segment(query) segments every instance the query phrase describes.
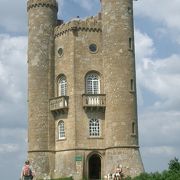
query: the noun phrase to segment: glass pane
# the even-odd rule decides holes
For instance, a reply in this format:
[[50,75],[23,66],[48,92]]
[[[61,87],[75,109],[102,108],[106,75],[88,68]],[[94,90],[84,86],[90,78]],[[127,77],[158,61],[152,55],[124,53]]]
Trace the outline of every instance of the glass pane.
[[97,74],[93,73],[94,74],[90,74],[87,76],[86,83],[86,93],[91,94],[99,94],[100,92],[99,85],[100,85],[99,81],[100,83],[99,76]]
[[95,137],[100,135],[100,127],[99,120],[95,119],[91,119],[89,123],[89,134],[90,136],[94,136]]
[[58,95],[61,96],[66,96],[67,92],[67,84],[66,77],[65,76],[61,76],[60,80],[59,81],[59,90]]

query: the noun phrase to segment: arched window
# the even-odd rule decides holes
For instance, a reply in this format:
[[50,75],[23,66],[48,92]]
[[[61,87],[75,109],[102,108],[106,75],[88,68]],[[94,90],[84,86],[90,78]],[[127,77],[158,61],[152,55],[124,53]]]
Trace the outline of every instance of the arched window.
[[89,94],[100,94],[100,78],[98,74],[96,73],[89,73],[86,77],[86,93]]
[[66,96],[67,94],[67,81],[65,76],[63,75],[61,75],[58,80],[58,96]]
[[90,119],[89,124],[89,135],[92,137],[96,137],[100,136],[100,124],[98,119]]
[[64,121],[60,121],[58,124],[58,139],[64,139],[65,138],[65,134]]

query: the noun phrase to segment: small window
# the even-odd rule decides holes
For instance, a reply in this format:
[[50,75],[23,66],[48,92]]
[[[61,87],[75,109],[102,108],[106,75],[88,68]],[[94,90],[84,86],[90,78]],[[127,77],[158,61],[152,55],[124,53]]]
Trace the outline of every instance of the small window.
[[64,139],[65,138],[65,134],[64,121],[60,121],[58,124],[58,139]]
[[58,96],[66,96],[67,94],[67,83],[66,76],[62,75],[61,75],[58,80]]
[[132,134],[135,135],[136,133],[136,129],[135,122],[133,122],[132,125]]
[[98,119],[90,119],[89,124],[89,133],[90,137],[99,137],[100,135],[100,124]]
[[63,55],[63,48],[59,48],[57,52],[58,52],[59,57],[62,57]]
[[128,13],[131,14],[132,14],[132,8],[130,7],[128,7]]
[[131,79],[130,84],[130,90],[133,91],[135,90],[134,83],[134,79]]
[[95,44],[90,44],[89,47],[90,52],[95,53],[97,52],[97,45]]
[[86,93],[89,94],[100,94],[100,78],[98,74],[96,73],[89,73],[86,77]]
[[132,42],[132,38],[130,36],[129,41],[129,49],[132,50],[133,48]]

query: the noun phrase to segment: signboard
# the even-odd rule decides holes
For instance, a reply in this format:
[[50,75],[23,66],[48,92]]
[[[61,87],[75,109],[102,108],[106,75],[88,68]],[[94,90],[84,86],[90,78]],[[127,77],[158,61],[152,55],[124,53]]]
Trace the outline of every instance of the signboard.
[[75,161],[82,161],[82,156],[75,156]]

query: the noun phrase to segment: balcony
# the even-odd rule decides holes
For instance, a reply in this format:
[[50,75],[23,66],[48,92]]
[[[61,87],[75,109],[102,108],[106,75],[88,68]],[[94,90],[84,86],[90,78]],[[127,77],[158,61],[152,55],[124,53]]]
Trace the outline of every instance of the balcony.
[[61,97],[57,97],[50,99],[50,111],[51,111],[56,114],[63,113],[65,113],[67,111],[68,107],[68,101],[69,97],[67,96],[59,96]]
[[101,109],[105,110],[106,104],[106,95],[104,94],[83,94],[83,108],[87,110],[88,109],[92,110],[93,109]]

